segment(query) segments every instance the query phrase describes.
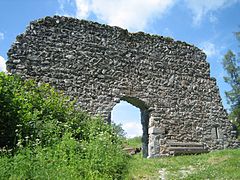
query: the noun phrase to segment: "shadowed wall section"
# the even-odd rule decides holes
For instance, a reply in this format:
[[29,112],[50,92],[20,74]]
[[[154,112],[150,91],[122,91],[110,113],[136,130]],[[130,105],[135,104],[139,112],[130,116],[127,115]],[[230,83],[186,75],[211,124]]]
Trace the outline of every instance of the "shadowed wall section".
[[47,82],[69,95],[78,99],[78,103],[85,110],[94,115],[99,113],[107,120],[113,107],[122,99],[140,108],[143,128],[145,156],[154,157],[162,155],[162,148],[168,141],[187,142],[200,142],[210,149],[220,149],[236,146],[235,139],[232,129],[232,125],[227,119],[227,114],[222,105],[215,79],[210,78],[209,65],[206,61],[206,55],[198,48],[183,42],[173,40],[169,38],[141,33],[131,33],[118,27],[113,27],[92,22],[65,17],[54,16],[41,19],[31,22],[25,33],[18,36],[8,53],[7,69],[14,74],[18,74],[25,79],[33,78],[39,81]]

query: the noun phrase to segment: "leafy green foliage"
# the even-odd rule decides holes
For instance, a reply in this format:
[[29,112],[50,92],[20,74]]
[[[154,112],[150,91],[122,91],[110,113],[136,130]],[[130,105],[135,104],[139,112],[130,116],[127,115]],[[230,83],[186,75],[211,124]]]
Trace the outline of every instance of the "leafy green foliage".
[[[225,92],[228,100],[228,102],[231,106],[231,109],[232,111],[229,117],[230,117],[231,120],[236,123],[236,124],[240,129],[240,57],[235,55],[230,49],[225,55],[223,59],[223,66],[227,73],[227,76],[224,77],[225,82],[226,82],[231,86],[231,90],[227,92]],[[236,32],[238,33],[235,33],[237,39],[240,41],[240,32]]]
[[[120,179],[125,172],[128,158],[122,149],[122,139],[117,134],[114,127],[106,123],[99,117],[91,117],[85,113],[77,110],[74,106],[74,102],[71,102],[68,98],[57,92],[47,84],[42,84],[36,85],[35,81],[23,81],[15,76],[9,76],[0,72],[0,125],[1,138],[0,161],[0,179],[47,179],[85,179]],[[9,154],[9,148],[14,150]]]
[[232,90],[228,92],[226,92],[226,94],[230,103],[232,104],[233,108],[239,104],[240,102],[240,62],[234,53],[230,50],[225,54],[223,61],[223,65],[228,75],[224,77],[225,82],[227,82],[232,88]]
[[123,138],[124,140],[126,137],[126,133],[122,127],[122,124],[120,124],[112,123],[112,125],[115,130],[115,131],[119,137]]
[[25,145],[29,142],[44,145],[48,145],[56,141],[62,134],[66,128],[64,123],[65,123],[71,118],[72,114],[74,118],[78,117],[81,113],[75,112],[74,107],[71,103],[69,105],[69,99],[54,91],[48,84],[44,84],[37,86],[34,81],[21,81],[18,77],[12,76],[8,76],[1,72],[0,77],[0,101],[1,107],[0,109],[1,139],[6,139],[5,141],[1,142],[1,146],[6,145],[13,148],[16,144],[19,146]]

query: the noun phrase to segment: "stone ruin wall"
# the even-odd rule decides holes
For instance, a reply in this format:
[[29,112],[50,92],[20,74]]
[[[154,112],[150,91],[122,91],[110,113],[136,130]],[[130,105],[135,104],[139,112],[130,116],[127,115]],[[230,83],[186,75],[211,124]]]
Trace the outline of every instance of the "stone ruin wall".
[[18,74],[25,79],[33,78],[39,81],[47,82],[71,96],[77,98],[79,106],[92,114],[99,114],[109,121],[112,108],[122,99],[140,108],[141,112],[143,129],[143,144],[145,151],[145,156],[155,157],[161,155],[161,149],[167,141],[172,140],[183,142],[202,142],[210,149],[221,149],[234,146],[235,137],[232,130],[232,125],[227,119],[227,114],[223,107],[215,79],[210,77],[210,70],[209,65],[206,61],[206,56],[200,49],[186,43],[159,36],[151,35],[140,32],[131,34],[127,30],[78,19],[55,16],[41,19],[31,22],[24,34],[18,35],[8,54],[7,68],[14,74]]

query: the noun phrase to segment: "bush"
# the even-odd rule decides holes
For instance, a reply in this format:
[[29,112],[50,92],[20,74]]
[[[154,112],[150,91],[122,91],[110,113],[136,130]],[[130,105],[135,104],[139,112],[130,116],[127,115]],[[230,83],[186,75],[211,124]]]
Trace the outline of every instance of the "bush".
[[[122,149],[122,138],[117,135],[114,127],[106,123],[99,117],[91,117],[83,112],[75,110],[74,106],[74,102],[70,102],[69,98],[65,97],[60,93],[57,92],[47,84],[36,85],[35,81],[23,81],[19,78],[15,76],[10,76],[0,73],[0,124],[1,140],[0,179],[46,179],[46,177],[52,179],[120,179],[125,172],[128,159]],[[14,150],[11,154],[8,153],[10,148]]]
[[0,77],[0,113],[1,147],[6,146],[13,148],[17,144],[18,146],[25,145],[29,142],[32,144],[39,143],[43,145],[48,145],[52,143],[58,139],[62,134],[66,128],[63,125],[70,119],[72,115],[77,117],[82,113],[75,112],[74,107],[72,103],[69,104],[69,99],[56,92],[56,91],[47,84],[42,84],[37,86],[35,82],[31,80],[29,81],[23,81],[19,78],[15,76],[8,76],[1,72]]

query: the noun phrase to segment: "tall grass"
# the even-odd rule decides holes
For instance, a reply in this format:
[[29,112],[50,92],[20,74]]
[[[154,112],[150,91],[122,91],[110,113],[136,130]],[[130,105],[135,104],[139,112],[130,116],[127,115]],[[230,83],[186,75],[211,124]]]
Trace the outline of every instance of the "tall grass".
[[[71,134],[65,134],[61,142],[52,146],[46,147],[37,146],[33,148],[25,147],[18,151],[14,156],[5,154],[0,157],[0,179],[121,179],[126,170],[127,157],[121,150],[120,148],[104,140],[100,141],[97,138],[89,143],[77,141],[71,137]],[[106,136],[102,136],[102,138],[107,138]]]

